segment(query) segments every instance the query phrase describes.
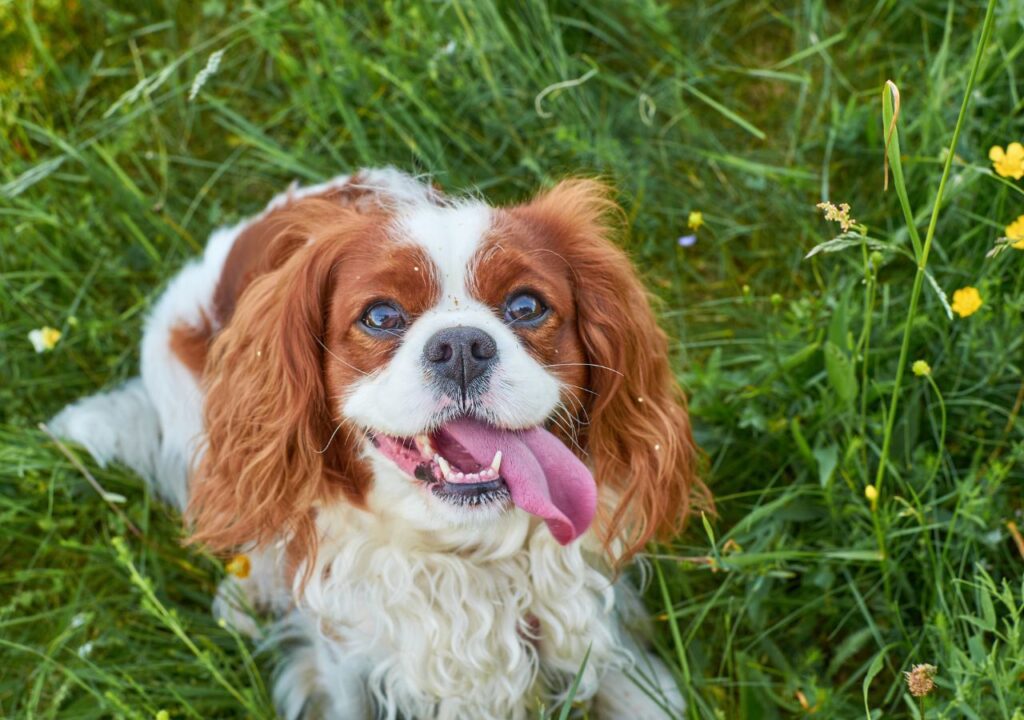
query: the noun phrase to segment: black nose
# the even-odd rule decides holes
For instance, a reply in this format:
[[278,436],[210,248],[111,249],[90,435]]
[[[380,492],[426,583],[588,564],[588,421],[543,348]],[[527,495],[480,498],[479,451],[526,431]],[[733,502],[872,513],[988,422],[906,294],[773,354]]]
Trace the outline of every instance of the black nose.
[[428,371],[444,383],[464,396],[473,382],[485,375],[494,363],[497,356],[497,348],[494,339],[481,329],[473,327],[454,327],[438,331],[426,343],[424,349],[424,359]]

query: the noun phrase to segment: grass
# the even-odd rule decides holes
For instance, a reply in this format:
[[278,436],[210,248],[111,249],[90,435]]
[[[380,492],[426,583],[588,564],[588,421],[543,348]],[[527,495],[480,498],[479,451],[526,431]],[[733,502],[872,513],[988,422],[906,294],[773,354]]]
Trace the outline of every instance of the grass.
[[[995,0],[990,37],[977,55],[987,3],[981,0],[848,2],[743,0],[500,4],[490,1],[256,4],[149,2],[122,4],[0,1],[0,388],[0,715],[8,717],[268,717],[268,659],[215,623],[207,611],[221,563],[180,547],[179,522],[124,469],[87,466],[107,490],[126,496],[121,518],[35,426],[70,400],[135,374],[141,324],[162,283],[202,246],[211,229],[256,209],[290,180],[313,181],[355,166],[389,164],[432,173],[445,188],[475,188],[496,202],[515,200],[565,174],[599,173],[615,182],[633,229],[629,247],[660,303],[720,511],[649,554],[656,570],[648,595],[663,656],[680,673],[692,718],[1024,718],[1024,557],[1006,523],[1022,524],[1024,255],[1013,249],[988,259],[985,254],[1024,208],[1024,183],[993,174],[987,149],[1022,139],[1024,9],[1014,0]],[[898,140],[890,141],[890,190],[883,191],[884,85],[889,78],[899,87]],[[978,288],[985,304],[971,317],[950,319],[925,270],[947,295],[966,285]],[[819,201],[849,202],[858,227],[810,258],[804,255],[840,232],[813,207]],[[921,702],[909,695],[901,674],[917,662],[938,666],[937,689]],[[54,351],[36,355],[26,334],[48,324],[64,333]],[[692,209],[705,215],[696,246],[678,247]],[[190,101],[193,78],[221,50],[221,64]],[[908,372],[915,359],[930,364],[930,377]]]

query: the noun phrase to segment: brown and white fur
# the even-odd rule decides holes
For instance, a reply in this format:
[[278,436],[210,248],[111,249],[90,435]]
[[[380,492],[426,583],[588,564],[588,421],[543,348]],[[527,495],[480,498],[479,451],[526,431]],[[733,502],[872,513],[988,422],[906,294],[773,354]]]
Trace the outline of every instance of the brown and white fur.
[[[477,199],[449,199],[426,183],[392,169],[367,170],[277,196],[260,215],[214,233],[203,256],[182,269],[160,297],[146,324],[141,351],[141,377],[65,408],[52,422],[56,430],[86,447],[100,463],[121,460],[146,477],[161,496],[185,513],[195,540],[216,551],[246,551],[253,560],[251,576],[224,580],[214,610],[244,631],[260,632],[242,608],[253,605],[278,617],[265,636],[293,648],[275,683],[275,699],[284,718],[526,718],[563,697],[590,651],[575,698],[590,703],[595,717],[643,719],[679,716],[684,705],[675,678],[636,638],[639,602],[615,572],[653,536],[678,531],[694,499],[710,502],[695,472],[695,455],[684,400],[670,373],[666,344],[628,257],[611,242],[618,211],[603,184],[571,179],[521,205],[496,209]],[[374,447],[371,434],[414,437],[461,413],[473,413],[504,429],[546,425],[585,460],[596,478],[599,505],[593,526],[577,541],[559,545],[542,521],[504,502],[467,506],[441,501]],[[498,359],[485,392],[466,406],[426,380],[420,358],[426,341],[438,330],[457,326],[480,328],[494,338]],[[548,313],[540,326],[519,327],[503,318],[503,302],[522,287],[544,298]],[[384,298],[401,308],[408,322],[400,334],[370,334],[360,323],[368,306]]]

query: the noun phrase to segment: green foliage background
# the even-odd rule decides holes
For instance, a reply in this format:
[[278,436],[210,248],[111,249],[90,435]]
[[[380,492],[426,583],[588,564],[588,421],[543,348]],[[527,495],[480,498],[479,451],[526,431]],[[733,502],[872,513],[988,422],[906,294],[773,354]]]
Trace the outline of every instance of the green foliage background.
[[[628,247],[658,297],[720,512],[669,545],[650,549],[657,572],[649,594],[661,653],[679,672],[693,718],[873,717],[1024,718],[1023,564],[1006,524],[1021,523],[1024,257],[1018,249],[984,257],[1009,222],[1024,212],[1024,183],[993,174],[988,147],[1022,139],[1024,10],[1019,0],[995,0],[995,21],[952,164],[928,268],[943,291],[977,286],[985,303],[972,317],[949,319],[929,282],[911,321],[909,359],[929,362],[934,383],[907,373],[900,392],[888,468],[875,511],[863,493],[875,477],[915,269],[905,218],[894,192],[883,192],[881,91],[888,78],[901,88],[900,142],[909,206],[923,236],[981,31],[985,3],[974,0],[592,2],[278,2],[76,2],[0,0],[0,715],[11,717],[252,717],[270,715],[265,686],[271,662],[213,623],[208,610],[221,565],[179,547],[179,521],[123,469],[90,467],[104,486],[129,498],[123,509],[146,538],[136,538],[35,426],[70,400],[134,375],[142,320],[165,280],[202,246],[210,230],[254,211],[290,181],[312,182],[358,166],[390,164],[433,175],[445,188],[476,190],[495,202],[515,201],[565,175],[598,173],[615,183],[632,228]],[[869,235],[887,244],[877,265],[860,246],[803,259],[810,249],[838,232],[813,206],[822,199],[848,203]],[[920,704],[906,692],[902,672],[923,661],[938,666],[937,689]],[[53,352],[35,355],[26,334],[46,324],[63,330]],[[214,52],[224,52],[219,68],[190,101],[192,82]],[[693,209],[706,218],[694,247],[677,246]]]

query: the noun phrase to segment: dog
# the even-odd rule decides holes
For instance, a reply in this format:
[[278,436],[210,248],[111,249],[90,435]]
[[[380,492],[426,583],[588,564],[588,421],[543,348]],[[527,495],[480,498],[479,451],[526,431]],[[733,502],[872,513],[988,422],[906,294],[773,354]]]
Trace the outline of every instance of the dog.
[[[141,377],[71,405],[50,422],[55,431],[85,447],[100,464],[120,460],[146,478],[161,497],[184,513],[193,541],[217,552],[246,552],[252,567],[247,578],[228,576],[218,590],[213,610],[237,628],[289,648],[274,684],[275,703],[285,718],[527,718],[568,698],[589,705],[594,717],[640,720],[678,716],[685,705],[675,677],[644,644],[643,613],[636,593],[619,572],[653,536],[677,533],[691,509],[711,500],[700,478],[685,400],[670,371],[667,344],[629,257],[613,242],[623,219],[608,186],[592,179],[569,179],[521,204],[497,208],[473,197],[450,197],[429,183],[388,167],[361,171],[308,188],[291,187],[258,215],[213,233],[202,257],[185,266],[163,292],[147,320],[141,344]],[[248,614],[254,608],[275,618],[265,633]]]

